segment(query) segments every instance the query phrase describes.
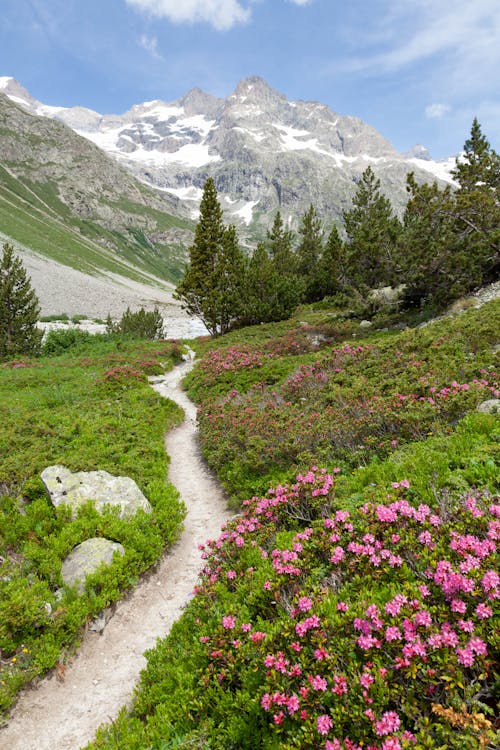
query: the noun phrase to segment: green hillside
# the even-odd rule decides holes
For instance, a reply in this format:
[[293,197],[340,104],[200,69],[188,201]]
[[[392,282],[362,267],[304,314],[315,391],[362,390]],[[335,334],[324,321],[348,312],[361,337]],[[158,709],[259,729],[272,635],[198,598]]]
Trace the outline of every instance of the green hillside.
[[0,94],[0,233],[17,243],[71,267],[92,274],[109,271],[138,280],[148,281],[148,274],[175,282],[182,273],[186,247],[191,236],[192,222],[180,215],[173,202],[142,185],[96,147],[60,123],[28,114],[4,96]]
[[477,406],[500,397],[498,373],[500,305],[498,301],[422,328],[364,334],[355,323],[329,311],[301,310],[293,321],[245,329],[199,347],[203,355],[187,383],[199,405],[202,450],[240,510],[219,537],[205,545],[206,565],[192,601],[169,635],[150,654],[132,705],[88,747],[94,750],[161,750],[173,749],[234,750],[389,750],[424,749],[485,750],[498,746],[498,623],[499,443],[499,414],[477,412]]

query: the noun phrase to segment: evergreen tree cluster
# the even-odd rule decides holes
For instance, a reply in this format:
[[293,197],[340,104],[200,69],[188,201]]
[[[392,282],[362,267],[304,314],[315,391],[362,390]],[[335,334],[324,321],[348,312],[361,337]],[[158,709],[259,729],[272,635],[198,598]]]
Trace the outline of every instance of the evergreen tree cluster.
[[235,227],[224,224],[214,182],[210,177],[206,182],[200,209],[200,214],[185,276],[175,292],[188,312],[201,318],[212,335],[220,335],[237,326],[288,318],[298,304],[315,302],[342,292],[358,300],[365,300],[369,290],[387,286],[400,287],[406,307],[427,306],[439,310],[461,295],[499,278],[500,208],[498,193],[500,182],[500,158],[483,135],[478,120],[474,119],[470,137],[452,175],[458,186],[441,189],[437,184],[418,184],[412,172],[407,177],[408,202],[402,220],[398,218],[389,200],[380,191],[380,181],[370,166],[363,173],[350,209],[343,213],[343,239],[336,225],[326,235],[313,204],[302,217],[297,237],[285,226],[279,210],[264,242],[259,242],[249,257],[240,249]]
[[13,245],[4,242],[0,262],[0,359],[12,358],[18,355],[37,355],[40,350],[43,333],[37,326],[40,309],[37,296],[31,286],[30,281],[19,257],[15,255]]

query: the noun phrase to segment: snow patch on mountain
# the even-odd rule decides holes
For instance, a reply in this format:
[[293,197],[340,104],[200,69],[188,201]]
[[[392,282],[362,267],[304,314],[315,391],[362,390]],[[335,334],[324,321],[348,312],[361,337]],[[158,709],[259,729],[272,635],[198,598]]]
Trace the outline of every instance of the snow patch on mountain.
[[253,211],[254,207],[258,204],[258,200],[254,201],[250,201],[246,203],[238,210],[234,211],[234,215],[240,217],[245,223],[248,226],[251,222],[253,218]]
[[440,161],[435,161],[431,159],[421,159],[413,157],[407,160],[409,164],[413,164],[420,169],[428,172],[436,178],[454,186],[458,186],[458,184],[453,178],[451,174],[452,170],[455,169],[457,161],[455,157],[449,157],[448,159]]

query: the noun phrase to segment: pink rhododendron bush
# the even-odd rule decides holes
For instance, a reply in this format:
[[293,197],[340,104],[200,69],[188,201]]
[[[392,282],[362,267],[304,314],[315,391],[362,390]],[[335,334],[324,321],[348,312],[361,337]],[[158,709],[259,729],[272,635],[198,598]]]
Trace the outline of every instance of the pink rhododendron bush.
[[[356,511],[336,510],[335,475],[312,469],[290,487],[279,486],[264,498],[253,498],[216,541],[208,542],[203,580],[197,591],[197,625],[206,660],[201,680],[206,691],[231,695],[244,712],[237,694],[247,693],[247,710],[274,738],[269,747],[393,750],[412,747],[490,747],[494,741],[493,687],[499,642],[498,626],[499,584],[497,548],[500,536],[500,503],[488,494],[475,491],[461,497],[441,496],[439,509],[420,503],[407,480],[394,483],[382,501],[375,495]],[[217,601],[218,616],[214,618],[210,606]],[[302,531],[290,531],[299,519]]]

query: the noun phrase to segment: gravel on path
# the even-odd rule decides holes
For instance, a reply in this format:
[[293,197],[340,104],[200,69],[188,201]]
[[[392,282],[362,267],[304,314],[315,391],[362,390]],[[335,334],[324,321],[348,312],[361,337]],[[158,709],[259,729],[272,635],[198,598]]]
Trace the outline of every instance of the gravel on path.
[[87,630],[75,656],[67,666],[62,682],[54,672],[33,688],[23,691],[14,709],[11,720],[0,732],[0,750],[78,750],[92,740],[99,725],[114,719],[123,705],[130,705],[135,684],[146,663],[144,651],[155,646],[157,639],[165,636],[179,617],[195,586],[202,563],[198,545],[219,535],[221,527],[229,517],[222,490],[203,462],[197,441],[196,408],[181,389],[180,381],[193,365],[191,358],[164,376],[151,378],[153,388],[162,395],[175,401],[185,410],[186,418],[182,425],[169,432],[166,438],[166,449],[170,457],[169,479],[176,487],[187,508],[184,530],[177,544],[165,554],[153,572],[145,576],[131,594],[117,605],[114,615],[100,634]]

